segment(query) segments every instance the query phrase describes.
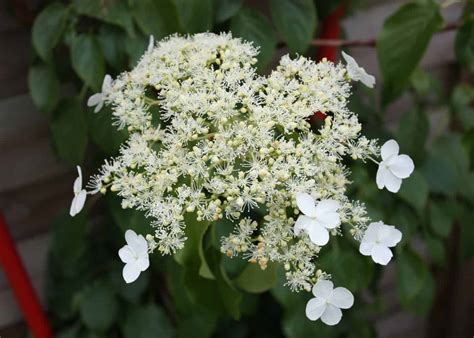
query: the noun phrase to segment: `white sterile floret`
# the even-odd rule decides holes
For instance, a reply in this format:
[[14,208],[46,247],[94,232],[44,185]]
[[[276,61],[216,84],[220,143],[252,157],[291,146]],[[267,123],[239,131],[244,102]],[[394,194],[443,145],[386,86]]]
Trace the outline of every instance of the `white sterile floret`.
[[106,100],[107,96],[111,91],[112,81],[112,79],[110,75],[106,74],[104,78],[102,86],[102,90],[100,93],[96,93],[89,97],[87,104],[88,107],[92,107],[95,106],[94,112],[96,113],[100,111],[102,108]]
[[347,64],[347,71],[350,78],[355,81],[360,81],[365,85],[370,88],[374,87],[376,81],[374,76],[367,73],[364,68],[359,66],[353,57],[342,51],[343,58],[344,58]]
[[120,258],[125,265],[123,269],[123,277],[126,283],[131,283],[135,281],[139,276],[141,272],[145,271],[149,266],[148,244],[146,239],[142,235],[138,235],[132,230],[127,230],[125,234],[127,245],[121,248],[118,253]]
[[348,309],[352,307],[354,302],[354,298],[351,292],[347,289],[343,287],[337,287],[336,289],[331,281],[320,279],[313,287],[312,292],[315,297],[309,300],[306,306],[306,314],[307,318],[313,321],[320,319],[324,323],[331,326],[338,324],[342,317],[342,313],[341,309]]
[[389,248],[397,245],[400,241],[402,237],[402,233],[393,226],[384,224],[382,221],[370,223],[365,233],[359,248],[360,253],[366,256],[371,256],[374,262],[383,265],[387,265],[391,259],[393,255]]
[[155,45],[154,36],[152,35],[149,36],[149,41],[147,49],[147,53],[151,53],[153,50]]
[[337,201],[329,199],[322,200],[316,204],[315,201],[311,195],[304,193],[296,193],[296,200],[298,207],[303,214],[299,216],[295,224],[294,229],[295,234],[298,235],[303,230],[307,232],[312,242],[317,245],[321,246],[327,244],[329,240],[329,234],[328,229],[333,229],[339,226],[341,222],[337,210],[341,207]]
[[82,188],[82,174],[81,167],[77,165],[78,176],[75,180],[73,186],[74,197],[71,203],[70,210],[70,216],[74,217],[77,214],[81,211],[85,203],[87,192],[86,190]]
[[379,189],[383,189],[385,187],[391,192],[395,193],[399,191],[403,179],[408,178],[414,170],[414,164],[411,158],[407,155],[398,155],[399,151],[398,143],[394,140],[389,140],[381,147],[381,154],[382,160],[379,165],[376,177],[376,182]]

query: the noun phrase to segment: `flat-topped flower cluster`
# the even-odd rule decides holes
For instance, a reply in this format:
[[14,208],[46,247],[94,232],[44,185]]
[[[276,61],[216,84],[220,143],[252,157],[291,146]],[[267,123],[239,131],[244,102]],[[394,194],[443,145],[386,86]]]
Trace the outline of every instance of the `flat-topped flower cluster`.
[[[345,66],[324,60],[318,63],[302,57],[294,59],[284,55],[274,71],[267,77],[258,75],[254,67],[258,50],[252,44],[225,34],[203,33],[185,37],[173,36],[150,46],[136,67],[113,80],[106,76],[102,92],[91,97],[90,105],[111,105],[117,128],[128,128],[130,137],[120,150],[120,155],[106,162],[89,184],[90,193],[113,191],[122,197],[122,206],[144,211],[151,221],[150,233],[146,238],[149,252],[157,250],[163,254],[172,254],[186,245],[185,227],[194,225],[185,223],[185,214],[190,213],[197,221],[212,222],[225,218],[233,222],[235,231],[222,239],[221,251],[229,256],[240,256],[265,269],[269,261],[282,263],[287,271],[287,283],[292,290],[309,290],[327,274],[318,272],[317,256],[321,248],[330,241],[330,237],[343,235],[341,227],[347,227],[357,240],[363,240],[369,221],[363,202],[349,200],[346,194],[350,172],[343,162],[346,157],[363,160],[379,157],[380,150],[376,142],[360,135],[361,128],[356,115],[346,107],[351,93],[350,75]],[[135,265],[132,282],[143,268],[143,249],[135,250],[130,244],[124,262]],[[374,248],[380,244],[376,234],[385,226],[382,222],[370,235],[371,243],[363,245],[363,254],[374,256]],[[390,159],[384,158],[383,172],[378,179],[379,188],[391,177]],[[314,128],[309,121],[316,111],[327,117],[319,128]],[[399,239],[386,239],[385,257],[378,261],[386,265],[388,246],[396,245]],[[408,175],[398,166],[399,181]],[[264,216],[252,219],[252,211],[257,211]],[[354,64],[351,73],[361,71]],[[129,233],[127,242],[131,242],[134,235]],[[142,243],[143,237],[138,236],[137,243]],[[384,184],[394,189],[393,184]]]

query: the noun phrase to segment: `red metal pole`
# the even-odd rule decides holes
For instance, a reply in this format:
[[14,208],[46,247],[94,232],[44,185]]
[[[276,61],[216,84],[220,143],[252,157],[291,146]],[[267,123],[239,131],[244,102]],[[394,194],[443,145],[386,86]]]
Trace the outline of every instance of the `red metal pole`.
[[4,273],[12,289],[18,304],[24,316],[34,338],[49,338],[53,336],[48,322],[35,291],[32,286],[7,227],[4,216],[0,212],[0,264],[3,268]]

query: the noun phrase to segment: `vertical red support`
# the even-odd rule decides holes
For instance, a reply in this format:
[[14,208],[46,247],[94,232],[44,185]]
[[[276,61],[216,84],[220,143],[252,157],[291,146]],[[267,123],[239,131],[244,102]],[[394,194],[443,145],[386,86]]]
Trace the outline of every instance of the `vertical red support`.
[[[345,6],[342,2],[334,11],[325,18],[321,24],[320,29],[320,39],[338,39],[340,35],[340,22],[345,10]],[[337,58],[337,46],[320,46],[317,50],[316,60],[318,61],[324,58],[324,57],[330,61],[335,62]]]
[[17,302],[22,312],[29,327],[30,331],[35,338],[49,338],[53,336],[47,320],[35,291],[32,286],[7,227],[4,216],[0,213],[0,264],[15,296]]

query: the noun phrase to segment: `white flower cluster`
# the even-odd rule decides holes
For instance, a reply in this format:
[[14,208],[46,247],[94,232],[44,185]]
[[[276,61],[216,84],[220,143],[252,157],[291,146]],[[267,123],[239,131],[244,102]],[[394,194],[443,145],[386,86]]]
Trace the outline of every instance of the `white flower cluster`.
[[[363,203],[349,200],[346,193],[350,172],[343,162],[347,156],[364,161],[379,156],[380,150],[375,141],[360,135],[361,128],[356,115],[348,109],[347,102],[351,92],[350,75],[344,66],[324,60],[318,64],[301,56],[295,59],[284,56],[274,71],[267,77],[258,75],[254,68],[258,51],[252,44],[225,34],[203,33],[185,37],[173,36],[150,46],[135,68],[112,81],[107,76],[103,93],[96,94],[90,101],[91,106],[106,104],[112,107],[116,126],[129,129],[130,137],[122,147],[119,156],[105,163],[89,185],[93,192],[112,190],[122,197],[122,207],[145,211],[155,232],[147,236],[148,252],[156,249],[164,254],[171,254],[182,248],[186,240],[184,229],[194,224],[186,224],[184,216],[187,212],[198,221],[214,222],[226,218],[235,224],[234,233],[222,239],[222,252],[232,257],[239,255],[265,269],[268,261],[280,262],[285,266],[288,283],[292,290],[309,290],[322,280],[316,274],[316,259],[322,246],[328,243],[330,236],[342,235],[341,226],[347,226],[358,241],[363,239],[369,221]],[[383,245],[379,245],[378,233],[384,229],[382,224],[365,236],[372,242],[363,246],[362,253],[375,258],[380,251],[385,256],[377,262],[386,265],[390,250],[399,240],[384,238]],[[389,171],[396,161],[387,158],[399,154],[392,148],[384,153],[383,172],[377,176],[378,186],[395,190],[399,178],[405,178],[412,172]],[[126,281],[134,281],[147,264],[147,253],[140,247],[140,256],[132,246],[121,252],[120,256],[127,265]],[[312,311],[309,318],[326,318],[331,325],[340,319],[339,312],[329,306]],[[327,293],[315,292],[316,297],[327,299],[342,308],[351,306],[350,296],[343,292],[347,300],[338,301],[328,288]],[[320,129],[310,125],[309,118],[319,111],[327,115]],[[381,236],[389,236],[394,231],[386,231]],[[253,219],[256,211],[264,216]],[[328,319],[331,311],[338,315]],[[351,64],[353,74],[357,65]]]

